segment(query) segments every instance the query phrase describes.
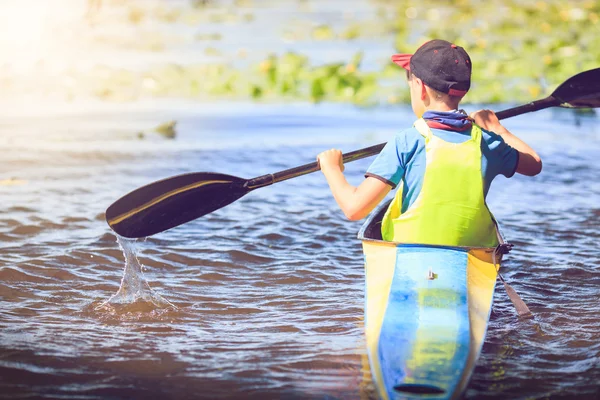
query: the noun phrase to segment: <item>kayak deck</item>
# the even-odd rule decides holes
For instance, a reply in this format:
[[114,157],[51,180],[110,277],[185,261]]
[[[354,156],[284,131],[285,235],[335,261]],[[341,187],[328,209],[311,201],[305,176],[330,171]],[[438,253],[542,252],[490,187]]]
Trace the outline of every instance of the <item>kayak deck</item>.
[[381,240],[380,224],[387,205],[383,205],[370,216],[359,233],[365,257],[366,290],[365,295],[365,328],[368,357],[373,381],[381,399],[450,399],[459,397],[466,387],[480,353],[488,323],[499,264],[494,265],[493,248],[467,248],[386,242]]

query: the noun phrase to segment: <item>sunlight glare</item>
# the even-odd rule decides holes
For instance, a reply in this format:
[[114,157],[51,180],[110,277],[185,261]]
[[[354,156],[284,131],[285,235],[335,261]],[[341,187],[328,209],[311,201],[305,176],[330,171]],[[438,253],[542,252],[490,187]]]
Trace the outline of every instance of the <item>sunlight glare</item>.
[[73,17],[82,16],[82,0],[2,0],[0,4],[0,26],[2,26],[2,35],[0,35],[0,65],[7,65],[17,68],[25,67],[49,57],[61,40],[55,34],[68,30],[75,19]]

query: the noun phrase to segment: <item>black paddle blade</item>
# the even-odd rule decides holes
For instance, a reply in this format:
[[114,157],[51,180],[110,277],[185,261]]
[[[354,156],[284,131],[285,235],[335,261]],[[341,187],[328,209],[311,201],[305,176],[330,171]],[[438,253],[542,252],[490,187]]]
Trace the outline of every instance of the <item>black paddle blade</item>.
[[247,194],[250,190],[245,187],[246,179],[218,173],[205,173],[200,172],[180,175],[157,181],[134,190],[113,203],[106,211],[106,219],[109,225],[117,234],[129,238],[137,238],[149,236],[169,229],[193,220],[225,206]]
[[596,68],[578,74],[572,77],[559,86],[552,94],[552,97],[560,101],[560,106],[570,108],[593,108],[600,107],[600,68]]

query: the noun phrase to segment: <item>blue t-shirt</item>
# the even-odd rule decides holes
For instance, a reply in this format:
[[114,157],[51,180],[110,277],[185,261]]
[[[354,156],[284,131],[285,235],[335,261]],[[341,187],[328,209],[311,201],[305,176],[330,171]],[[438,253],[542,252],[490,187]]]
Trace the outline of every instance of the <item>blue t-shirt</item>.
[[[405,212],[418,196],[422,187],[426,165],[425,138],[413,127],[396,134],[393,140],[389,141],[367,170],[365,176],[379,179],[395,188],[403,180],[403,193],[402,212]],[[487,196],[491,182],[497,175],[501,174],[507,177],[512,177],[516,170],[519,157],[518,151],[506,144],[503,138],[495,133],[482,129],[481,151],[482,173],[484,188],[484,196]],[[447,142],[454,143],[463,143],[471,137],[471,129],[460,131],[431,128],[432,134]]]

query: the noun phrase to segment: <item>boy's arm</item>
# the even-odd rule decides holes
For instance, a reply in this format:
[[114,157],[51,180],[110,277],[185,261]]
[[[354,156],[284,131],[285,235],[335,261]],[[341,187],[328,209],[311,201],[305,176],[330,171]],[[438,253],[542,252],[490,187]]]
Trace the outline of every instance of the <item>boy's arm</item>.
[[501,125],[496,115],[493,111],[484,109],[471,113],[470,117],[474,120],[476,124],[485,129],[493,132],[501,136],[507,144],[519,152],[519,159],[516,172],[528,176],[534,176],[540,173],[542,169],[542,161],[538,154],[528,145],[523,141],[508,131],[505,127]]
[[347,181],[343,173],[344,169],[341,150],[332,149],[321,153],[317,156],[321,170],[325,176],[331,190],[336,201],[346,217],[350,220],[358,220],[367,216],[391,190],[391,186],[376,178],[368,177],[357,187],[350,185]]

